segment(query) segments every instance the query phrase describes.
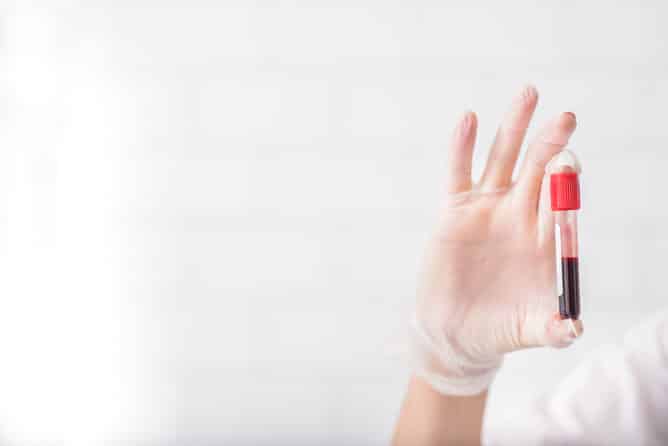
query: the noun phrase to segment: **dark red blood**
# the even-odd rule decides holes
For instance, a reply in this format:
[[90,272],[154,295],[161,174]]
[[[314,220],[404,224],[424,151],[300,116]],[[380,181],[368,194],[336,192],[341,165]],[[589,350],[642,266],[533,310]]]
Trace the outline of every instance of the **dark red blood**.
[[563,293],[559,299],[559,308],[560,314],[563,319],[578,319],[580,314],[580,300],[579,277],[579,262],[577,257],[562,257],[562,287]]

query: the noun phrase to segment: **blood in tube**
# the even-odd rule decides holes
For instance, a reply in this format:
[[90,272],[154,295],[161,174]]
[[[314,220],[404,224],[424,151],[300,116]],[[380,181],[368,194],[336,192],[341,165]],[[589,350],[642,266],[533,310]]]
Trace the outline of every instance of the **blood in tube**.
[[580,302],[579,279],[579,262],[577,257],[562,257],[561,261],[562,279],[562,295],[560,296],[559,307],[561,318],[578,319],[580,314]]
[[579,178],[580,168],[576,158],[570,151],[564,150],[548,166],[548,171],[550,178],[551,206],[555,217],[555,222],[558,227],[561,243],[561,259],[562,293],[559,297],[559,312],[562,319],[578,320],[580,313],[579,259],[578,250],[577,223],[577,212],[580,208],[580,201]]

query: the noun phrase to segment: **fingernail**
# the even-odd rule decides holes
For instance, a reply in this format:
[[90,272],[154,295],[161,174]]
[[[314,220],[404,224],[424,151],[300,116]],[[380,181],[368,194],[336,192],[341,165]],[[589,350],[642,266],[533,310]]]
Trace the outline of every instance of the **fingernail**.
[[539,137],[539,139],[548,144],[560,146],[565,146],[568,142],[577,125],[573,113],[567,112],[561,114],[547,125],[543,130]]
[[574,130],[576,125],[577,125],[577,120],[576,115],[572,112],[565,112],[560,115],[559,120],[562,125],[569,131],[573,131]]
[[557,315],[553,321],[555,325],[555,331],[559,340],[559,344],[564,346],[569,345],[575,341],[577,337],[573,330],[572,326],[572,321],[569,319],[561,319]]
[[519,96],[520,101],[526,104],[533,103],[531,102],[535,101],[538,95],[537,89],[532,85],[526,85]]
[[561,321],[562,325],[562,329],[566,332],[565,334],[569,342],[573,342],[581,337],[583,333],[583,329],[582,322],[578,320],[566,319]]
[[467,135],[470,131],[473,123],[474,115],[472,111],[466,111],[460,119],[460,122],[458,126],[459,132],[463,135]]

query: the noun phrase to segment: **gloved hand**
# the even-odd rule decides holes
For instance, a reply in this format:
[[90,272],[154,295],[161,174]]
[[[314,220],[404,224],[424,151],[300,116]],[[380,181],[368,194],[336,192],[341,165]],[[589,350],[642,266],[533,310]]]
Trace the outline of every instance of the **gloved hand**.
[[563,113],[547,124],[530,145],[516,181],[512,181],[513,172],[526,131],[537,102],[537,93],[534,87],[526,87],[516,99],[498,131],[480,182],[474,185],[471,179],[472,153],[476,137],[477,119],[473,112],[466,113],[455,129],[450,146],[445,202],[437,230],[428,247],[424,271],[421,278],[414,324],[414,339],[418,362],[417,374],[442,393],[462,395],[479,393],[487,388],[500,364],[504,353],[535,346],[567,347],[582,330],[582,321],[575,321],[576,334],[559,316],[556,278],[554,226],[545,167],[551,158],[565,147],[576,126],[574,113]]

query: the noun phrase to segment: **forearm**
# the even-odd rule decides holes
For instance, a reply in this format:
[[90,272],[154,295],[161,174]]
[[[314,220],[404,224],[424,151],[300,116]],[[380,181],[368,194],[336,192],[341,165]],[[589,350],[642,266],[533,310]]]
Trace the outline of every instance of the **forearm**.
[[479,445],[484,411],[487,398],[487,392],[472,396],[458,396],[444,395],[437,392],[418,377],[412,377],[407,394],[397,423],[392,446]]

